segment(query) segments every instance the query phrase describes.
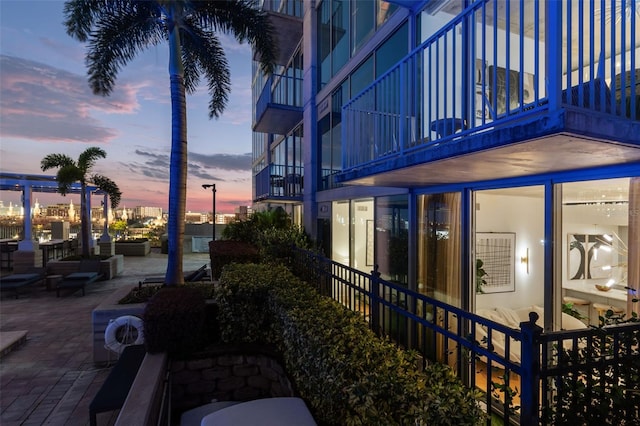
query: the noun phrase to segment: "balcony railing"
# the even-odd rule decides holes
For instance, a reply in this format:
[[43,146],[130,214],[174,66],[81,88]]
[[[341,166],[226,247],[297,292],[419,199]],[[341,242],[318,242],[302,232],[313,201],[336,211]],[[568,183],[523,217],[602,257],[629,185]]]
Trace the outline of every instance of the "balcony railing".
[[570,108],[640,121],[640,2],[636,0],[566,0],[561,2],[480,0],[472,3],[444,26],[436,16],[423,15],[423,26],[439,25],[443,26],[401,61],[343,107],[343,169],[348,170],[387,157],[399,155],[470,135],[512,125],[517,121],[531,119],[533,114],[550,113],[561,108]]
[[260,201],[269,199],[274,200],[286,200],[301,201],[303,196],[304,170],[303,166],[289,166],[272,164],[259,172],[255,177],[255,201]]
[[636,424],[640,415],[639,350],[640,322],[566,331],[545,332],[535,324],[537,313],[520,323],[520,329],[515,329],[381,279],[377,273],[368,274],[308,251],[294,248],[292,263],[294,272],[324,295],[330,297],[356,313],[381,337],[388,337],[401,347],[418,351],[424,358],[425,363],[435,361],[449,365],[468,386],[480,390],[488,415],[503,419],[503,424],[536,425],[569,424]]
[[255,112],[254,131],[279,134],[286,134],[296,123],[302,119],[302,78],[276,74],[269,77],[256,103]]

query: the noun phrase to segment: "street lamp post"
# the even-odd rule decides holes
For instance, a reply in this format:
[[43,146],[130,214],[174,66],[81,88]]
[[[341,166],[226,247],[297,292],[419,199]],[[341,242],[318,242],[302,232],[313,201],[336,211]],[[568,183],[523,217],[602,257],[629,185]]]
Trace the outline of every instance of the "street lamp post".
[[216,240],[215,221],[216,196],[216,185],[214,184],[204,184],[201,186],[205,189],[212,188],[213,208],[212,214],[213,240],[214,241]]

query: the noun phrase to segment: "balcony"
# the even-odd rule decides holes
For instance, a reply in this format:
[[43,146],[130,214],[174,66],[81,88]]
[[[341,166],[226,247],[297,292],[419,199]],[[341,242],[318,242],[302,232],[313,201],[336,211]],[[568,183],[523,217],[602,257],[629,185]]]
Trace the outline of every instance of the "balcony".
[[302,101],[302,78],[286,76],[287,75],[271,75],[266,82],[255,106],[255,118],[253,126],[253,130],[257,132],[270,133],[284,135],[294,127],[303,118]]
[[[302,18],[303,12],[303,4],[301,0],[289,0],[287,1],[273,2],[265,1],[263,4],[263,10],[268,13],[268,17],[274,29],[278,45],[278,54],[276,58],[276,65],[285,66],[295,51],[302,38],[303,30],[303,22]],[[254,60],[259,61],[259,57],[254,50]]]
[[422,25],[441,28],[400,62],[343,107],[343,171],[337,181],[368,185],[415,187],[441,183],[464,182],[511,177],[618,164],[627,164],[640,161],[640,60],[640,2],[636,0],[570,0],[558,2],[479,0],[462,10],[459,2],[446,2],[445,10],[456,17],[443,25],[440,16],[425,14]]
[[302,202],[304,174],[304,170],[302,166],[289,166],[272,164],[260,172],[254,177],[255,181],[255,201],[292,202]]

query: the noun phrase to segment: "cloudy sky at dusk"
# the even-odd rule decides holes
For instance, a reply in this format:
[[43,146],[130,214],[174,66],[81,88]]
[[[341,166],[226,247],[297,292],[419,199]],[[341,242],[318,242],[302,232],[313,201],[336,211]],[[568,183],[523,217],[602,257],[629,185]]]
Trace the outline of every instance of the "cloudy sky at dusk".
[[[64,153],[75,159],[88,147],[97,146],[106,151],[108,157],[97,161],[94,171],[115,180],[123,193],[121,207],[158,206],[167,209],[171,124],[167,46],[152,47],[120,71],[113,93],[109,98],[93,95],[88,85],[84,60],[85,46],[66,34],[63,24],[63,1],[0,0],[0,170],[12,173],[55,174],[55,170],[40,171],[40,160],[49,153]],[[198,93],[187,97],[189,169],[186,209],[193,211],[211,211],[211,191],[202,189],[201,184],[216,183],[216,211],[232,212],[236,206],[251,204],[251,55],[249,45],[239,45],[233,38],[221,36],[231,70],[232,90],[227,107],[221,118],[208,120],[206,82],[202,82]],[[75,197],[33,193],[42,204],[76,201]],[[20,193],[1,191],[0,198],[5,204],[19,202]]]

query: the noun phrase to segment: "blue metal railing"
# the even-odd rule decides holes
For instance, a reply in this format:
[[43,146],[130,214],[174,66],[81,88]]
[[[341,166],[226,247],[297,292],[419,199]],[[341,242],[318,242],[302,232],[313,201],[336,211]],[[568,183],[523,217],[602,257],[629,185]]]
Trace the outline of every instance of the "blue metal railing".
[[[640,369],[638,340],[640,335],[640,323],[608,327],[544,333],[535,323],[538,313],[529,314],[530,320],[520,323],[520,330],[514,329],[384,280],[375,272],[368,274],[313,253],[294,247],[292,264],[294,272],[324,295],[332,298],[360,315],[378,335],[389,337],[401,347],[416,350],[423,355],[424,362],[436,361],[450,365],[466,384],[483,392],[483,400],[490,415],[501,417],[506,424],[535,425],[555,424],[556,420],[572,412],[567,399],[579,393],[582,385],[590,382],[588,378],[581,380],[576,379],[591,375],[601,380],[607,376],[609,388],[620,380],[626,380],[628,395],[622,403],[622,419],[637,420],[640,403],[640,386],[635,379]],[[582,404],[577,397],[572,403]]]
[[291,107],[301,108],[302,104],[302,78],[278,74],[273,74],[268,78],[256,103],[255,110],[255,121],[258,122],[270,104],[276,104]]
[[291,166],[272,164],[258,173],[255,177],[255,200],[259,200],[279,198],[299,198],[303,196],[304,184],[304,166]]
[[479,0],[472,3],[371,85],[343,106],[343,169],[348,170],[370,162],[438,144],[442,140],[450,140],[508,125],[537,113],[566,107],[584,109],[631,119],[640,119],[640,63],[639,0],[566,0],[562,2]]

